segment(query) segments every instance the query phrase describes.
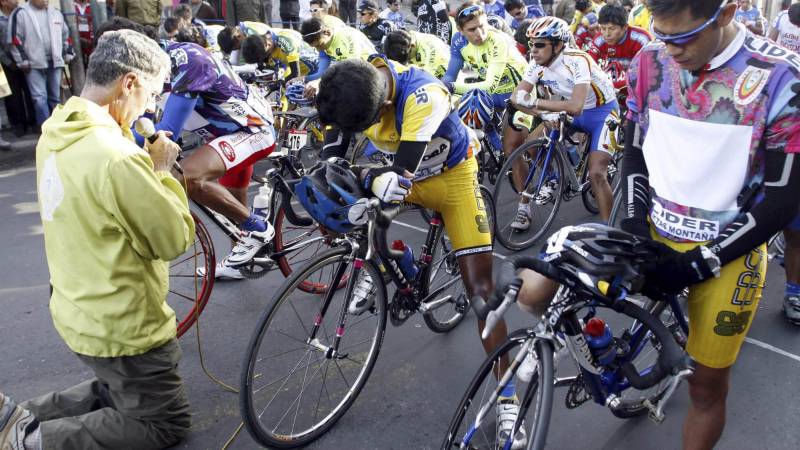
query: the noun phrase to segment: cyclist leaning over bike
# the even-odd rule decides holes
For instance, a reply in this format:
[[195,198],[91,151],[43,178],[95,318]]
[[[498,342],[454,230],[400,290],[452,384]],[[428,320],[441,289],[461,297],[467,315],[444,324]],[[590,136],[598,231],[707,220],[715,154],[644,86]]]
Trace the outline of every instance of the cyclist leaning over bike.
[[220,50],[229,60],[232,65],[238,65],[242,64],[239,53],[242,43],[246,37],[253,35],[261,35],[269,32],[273,29],[267,25],[259,22],[244,21],[234,26],[226,26],[217,34],[216,41]]
[[181,161],[182,173],[175,176],[187,186],[189,197],[226,216],[240,226],[242,236],[231,252],[217,267],[217,276],[238,279],[243,278],[236,267],[249,262],[258,251],[274,237],[274,228],[257,212],[251,212],[248,207],[247,189],[255,162],[265,157],[273,150],[275,143],[272,114],[269,103],[254,92],[236,75],[228,64],[212,56],[209,51],[194,43],[172,43],[166,48],[171,60],[172,72],[169,97],[164,107],[163,118],[155,127],[159,130],[171,131],[173,140],[179,138],[183,130],[190,131],[203,139],[205,143]]
[[[760,300],[766,274],[766,252],[764,243],[797,215],[800,187],[800,164],[794,154],[800,151],[800,112],[798,104],[800,56],[750,32],[733,20],[737,5],[727,2],[697,2],[689,0],[648,0],[656,40],[636,55],[629,71],[629,119],[626,124],[625,157],[622,164],[623,198],[627,200],[622,228],[655,241],[650,244],[659,255],[646,275],[646,289],[674,294],[689,286],[688,310],[690,331],[686,348],[697,364],[694,375],[689,378],[690,406],[683,429],[684,449],[711,449],[718,440],[724,427],[730,373]],[[526,273],[522,303],[536,312],[554,295],[554,285],[534,273]]]
[[[422,70],[406,67],[375,54],[368,62],[352,59],[333,66],[323,76],[316,102],[321,121],[351,133],[361,132],[379,149],[392,159],[392,166],[355,168],[366,189],[385,202],[403,201],[441,212],[448,235],[452,242],[468,296],[488,294],[492,289],[492,255],[491,230],[477,181],[477,163],[474,155],[479,145],[475,136],[450,108],[449,94],[443,84]],[[498,406],[498,425],[507,439],[519,409],[513,385],[503,395],[504,399]],[[505,324],[501,324],[483,344],[488,353],[507,336]],[[325,140],[340,143],[337,148],[330,144],[327,149],[329,156],[344,156],[348,140],[341,138]],[[370,301],[356,298],[349,306],[350,312],[358,314],[370,307]]]
[[410,30],[396,30],[389,33],[383,46],[384,54],[389,58],[402,64],[420,68],[437,78],[442,78],[445,74],[449,63],[450,51],[447,44],[437,36]]
[[[607,178],[608,165],[613,156],[601,144],[601,138],[607,128],[606,119],[619,111],[613,86],[609,78],[585,52],[567,47],[571,37],[567,22],[553,17],[544,17],[533,22],[528,30],[532,59],[511,100],[518,109],[525,112],[565,112],[573,117],[573,127],[588,134],[590,139],[588,166],[588,177],[603,220],[607,222],[612,208],[612,193]],[[530,207],[528,198],[524,197],[519,204],[517,216],[511,227],[525,231],[530,226]],[[553,200],[557,178],[553,175],[540,190],[536,197],[536,204],[544,204]],[[535,88],[540,88],[551,95],[560,96],[563,100],[537,98]],[[523,184],[519,178],[525,172],[514,170],[515,183]]]
[[[532,125],[532,117],[516,109],[511,103],[507,103],[514,89],[520,81],[526,65],[525,57],[517,50],[516,44],[512,37],[488,25],[486,14],[479,4],[468,2],[459,7],[456,17],[456,22],[460,35],[455,35],[451,47],[451,63],[443,80],[450,91],[462,95],[462,105],[477,97],[476,93],[482,91],[489,94],[495,111],[506,111],[507,121],[503,124],[502,137],[502,147],[506,156],[525,142]],[[475,82],[457,81],[458,74],[465,62],[476,71],[479,81]],[[484,102],[476,101],[467,107],[469,115],[480,114]],[[452,48],[460,48],[455,59]]]
[[284,76],[284,80],[288,81],[300,76],[306,76],[317,71],[318,66],[319,54],[315,49],[303,41],[301,36],[297,31],[290,29],[274,29],[264,34],[250,35],[241,43],[241,57],[248,64],[263,64],[269,67],[286,67],[289,71]]

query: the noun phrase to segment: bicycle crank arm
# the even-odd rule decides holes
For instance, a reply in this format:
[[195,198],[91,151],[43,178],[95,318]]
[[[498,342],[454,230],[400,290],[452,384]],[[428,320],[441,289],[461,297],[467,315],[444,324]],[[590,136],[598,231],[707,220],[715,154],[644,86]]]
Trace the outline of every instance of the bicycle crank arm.
[[565,387],[569,386],[574,383],[574,382],[579,377],[575,376],[569,376],[571,377],[567,377],[555,378],[554,383],[554,387],[558,388],[559,387]]
[[452,301],[452,295],[447,295],[447,296],[429,303],[425,303],[421,304],[419,308],[419,312],[423,313],[427,313],[437,309]]
[[681,381],[695,372],[691,369],[687,369],[680,372],[670,380],[669,385],[662,398],[654,404],[647,399],[642,403],[647,407],[649,411],[648,417],[656,424],[661,424],[666,417],[663,411],[664,407],[674,393]]

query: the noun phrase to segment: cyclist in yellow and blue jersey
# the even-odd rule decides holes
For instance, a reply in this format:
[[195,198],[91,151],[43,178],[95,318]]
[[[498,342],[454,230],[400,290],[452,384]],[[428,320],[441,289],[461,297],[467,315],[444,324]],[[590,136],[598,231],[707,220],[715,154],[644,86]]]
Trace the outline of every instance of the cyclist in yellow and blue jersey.
[[239,52],[242,43],[247,36],[256,35],[262,35],[270,32],[273,30],[267,25],[259,22],[245,21],[239,23],[235,26],[227,26],[217,33],[215,42],[222,54],[228,56],[232,65],[241,65]]
[[299,76],[306,76],[317,71],[319,55],[316,50],[303,41],[299,32],[291,29],[275,29],[271,32],[261,35],[252,35],[247,37],[241,46],[241,56],[247,64],[265,64],[272,67],[285,67],[290,72],[284,77],[287,81]]
[[[468,297],[487,295],[493,290],[491,232],[476,176],[478,168],[474,153],[479,145],[474,135],[450,108],[450,95],[444,85],[428,73],[413,67],[409,68],[376,55],[367,62],[352,59],[333,66],[323,75],[316,102],[321,122],[337,127],[338,131],[331,131],[321,158],[344,155],[348,145],[347,133],[362,132],[379,149],[391,159],[391,166],[355,168],[364,188],[385,202],[406,201],[442,213],[445,228],[455,250]],[[497,408],[499,436],[507,441],[519,411],[513,386],[509,386]],[[491,352],[507,333],[503,322],[484,343],[486,352]],[[370,307],[370,299],[355,298],[348,307],[351,314],[359,314]],[[514,440],[523,440],[524,434]]]
[[301,29],[302,38],[308,44],[319,51],[319,62],[317,70],[306,77],[306,81],[312,81],[320,78],[327,68],[334,62],[342,61],[351,58],[366,59],[376,51],[373,45],[365,35],[356,29],[349,27],[333,28],[325,24],[323,20],[315,17],[303,22]]
[[[483,8],[478,3],[468,2],[459,7],[455,20],[459,31],[454,37],[451,46],[451,61],[443,81],[453,93],[462,94],[462,105],[467,117],[474,117],[482,111],[471,111],[481,108],[482,102],[474,103],[475,107],[466,104],[481,91],[490,94],[494,110],[500,112],[506,110],[506,123],[502,124],[502,143],[498,140],[496,131],[490,128],[487,135],[497,149],[501,147],[506,155],[510,154],[514,149],[523,144],[529,133],[532,125],[532,117],[515,109],[508,101],[515,87],[522,79],[527,63],[524,57],[517,48],[514,38],[490,26]],[[475,82],[458,81],[458,75],[465,62],[477,72],[479,81]],[[452,54],[458,52],[458,57]]]
[[416,31],[394,30],[387,35],[384,45],[384,53],[388,58],[406,65],[417,67],[431,74],[437,78],[441,78],[445,75],[450,57],[450,50],[447,44],[435,35],[422,33]]

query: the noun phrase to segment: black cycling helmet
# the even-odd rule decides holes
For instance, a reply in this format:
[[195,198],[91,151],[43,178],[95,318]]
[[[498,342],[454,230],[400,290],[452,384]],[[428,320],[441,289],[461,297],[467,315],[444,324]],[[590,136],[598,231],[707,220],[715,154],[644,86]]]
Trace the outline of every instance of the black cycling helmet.
[[344,159],[335,157],[318,163],[295,186],[295,193],[299,201],[311,216],[315,220],[328,229],[340,233],[348,232],[357,226],[366,223],[365,211],[362,191],[358,178],[352,171],[349,163]]
[[600,288],[601,281],[617,288],[623,288],[630,292],[637,292],[642,286],[644,279],[641,266],[652,258],[652,252],[645,246],[642,238],[624,231],[601,224],[589,223],[580,225],[564,227],[549,238],[542,251],[542,259],[572,274],[594,293],[605,296],[608,291]]

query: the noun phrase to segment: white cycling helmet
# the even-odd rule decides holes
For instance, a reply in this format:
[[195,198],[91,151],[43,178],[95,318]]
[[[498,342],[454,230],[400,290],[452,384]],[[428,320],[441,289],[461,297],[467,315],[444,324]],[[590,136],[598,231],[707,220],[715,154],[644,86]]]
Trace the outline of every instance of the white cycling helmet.
[[547,39],[569,43],[572,38],[572,34],[566,21],[555,17],[547,16],[536,19],[528,28],[526,36],[530,39],[538,38]]

